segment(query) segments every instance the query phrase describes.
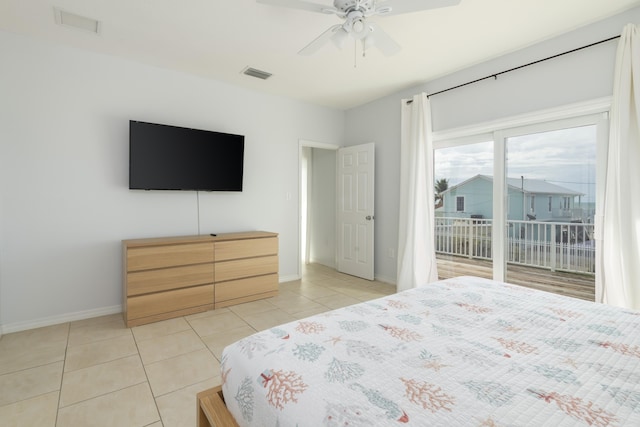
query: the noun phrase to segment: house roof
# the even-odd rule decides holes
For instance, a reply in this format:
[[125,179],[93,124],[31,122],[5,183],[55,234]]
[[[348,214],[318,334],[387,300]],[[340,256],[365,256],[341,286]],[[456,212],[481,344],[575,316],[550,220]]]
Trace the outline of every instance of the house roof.
[[[537,194],[552,194],[571,196],[580,196],[585,194],[583,193],[542,180],[534,179],[511,178],[507,177],[507,184],[509,188],[518,191],[523,191],[524,186],[524,193]],[[493,182],[493,177],[488,175],[479,174],[447,189],[443,194],[466,185],[471,182],[480,179],[486,180],[490,182]]]

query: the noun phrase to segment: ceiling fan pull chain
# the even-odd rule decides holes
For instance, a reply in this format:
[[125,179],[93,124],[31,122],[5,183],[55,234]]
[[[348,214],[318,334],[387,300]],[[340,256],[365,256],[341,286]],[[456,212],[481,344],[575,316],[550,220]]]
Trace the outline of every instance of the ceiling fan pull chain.
[[354,41],[354,69],[357,68],[357,41]]

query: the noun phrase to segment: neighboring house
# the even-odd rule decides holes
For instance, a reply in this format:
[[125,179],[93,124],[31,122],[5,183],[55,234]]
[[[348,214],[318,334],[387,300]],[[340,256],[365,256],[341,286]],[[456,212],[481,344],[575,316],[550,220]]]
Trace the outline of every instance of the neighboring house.
[[[507,178],[508,190],[508,200],[507,205],[508,213],[507,220],[563,221],[583,219],[583,210],[579,208],[582,193],[541,180],[521,178]],[[493,177],[486,175],[477,175],[447,189],[442,193],[443,201],[442,207],[436,209],[436,215],[442,217],[481,218],[488,219],[493,218]]]

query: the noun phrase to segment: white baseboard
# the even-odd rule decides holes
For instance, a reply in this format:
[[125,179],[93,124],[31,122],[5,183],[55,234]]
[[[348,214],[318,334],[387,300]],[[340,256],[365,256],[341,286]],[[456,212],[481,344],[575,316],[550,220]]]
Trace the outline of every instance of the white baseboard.
[[301,277],[297,275],[290,275],[288,276],[280,276],[279,279],[279,283],[281,283],[299,280],[301,279]]
[[314,264],[318,264],[337,270],[337,265],[335,261],[331,260],[322,259],[318,259],[312,258],[311,260],[310,258],[310,263]]
[[396,282],[395,278],[389,278],[382,276],[377,276],[376,275],[375,280],[391,285],[395,286],[397,285]]
[[[38,319],[22,322],[11,323],[4,325],[0,325],[0,335],[32,329],[49,326],[74,321],[118,313],[122,313],[122,305],[107,307],[70,313]],[[302,279],[297,275],[279,276],[279,283],[294,281]]]
[[59,315],[43,318],[22,322],[11,323],[1,326],[0,335],[27,330],[80,320],[96,317],[120,313],[122,312],[122,305],[117,305],[115,306],[105,307],[94,309]]

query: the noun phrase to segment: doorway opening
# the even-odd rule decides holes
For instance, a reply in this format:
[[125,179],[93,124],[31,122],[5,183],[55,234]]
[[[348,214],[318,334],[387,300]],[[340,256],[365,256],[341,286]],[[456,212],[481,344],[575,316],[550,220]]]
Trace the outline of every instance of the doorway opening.
[[322,265],[335,270],[337,266],[336,257],[336,157],[339,146],[330,144],[301,140],[300,145],[300,243],[299,252],[300,256],[299,277],[303,272],[303,266],[313,263]]

